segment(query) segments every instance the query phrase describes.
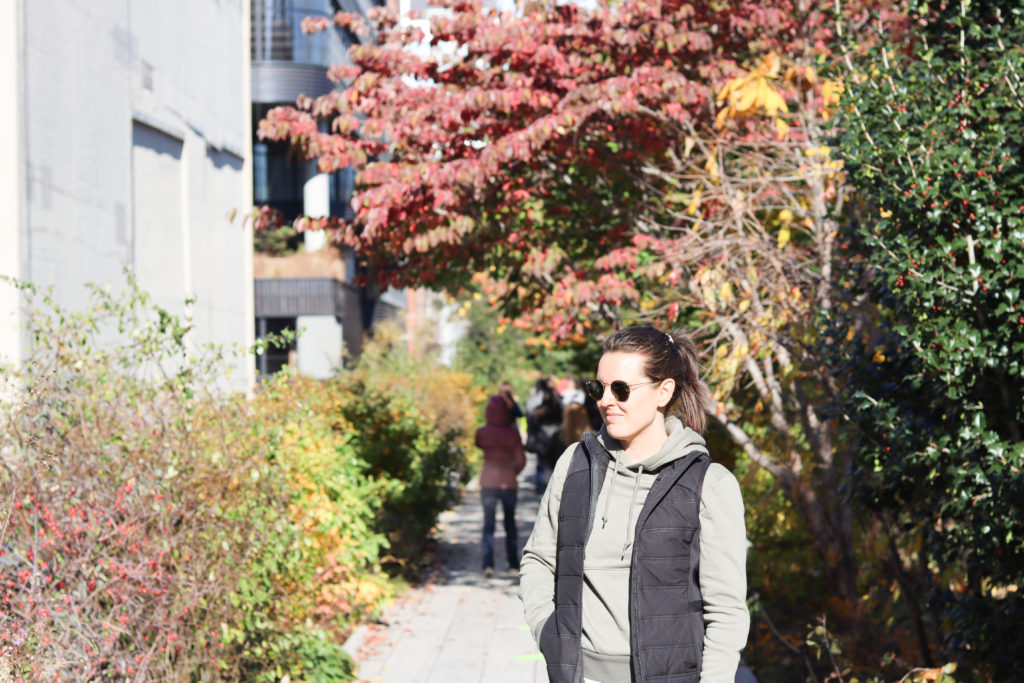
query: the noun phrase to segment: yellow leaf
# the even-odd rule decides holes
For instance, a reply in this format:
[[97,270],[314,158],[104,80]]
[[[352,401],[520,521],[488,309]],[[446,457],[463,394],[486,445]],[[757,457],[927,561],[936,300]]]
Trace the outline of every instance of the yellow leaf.
[[816,71],[812,66],[808,65],[809,66],[805,66],[804,73],[805,77],[808,82],[812,84],[816,82],[817,78]]
[[790,229],[783,227],[785,228],[780,229],[777,238],[777,248],[782,249],[789,243],[791,236]]
[[769,116],[774,116],[779,112],[788,112],[788,108],[784,100],[780,94],[765,81],[762,81],[762,89],[761,87],[762,97],[761,104],[767,112]]
[[844,90],[843,83],[830,80],[826,80],[822,87],[822,94],[823,102],[826,107],[833,106],[839,103],[841,94]]
[[717,149],[708,155],[704,168],[713,179],[717,179],[719,176],[718,166],[716,157],[717,155]]
[[747,83],[740,93],[735,104],[735,109],[740,112],[744,112],[748,110],[757,103],[761,81],[759,80],[752,83]]
[[775,118],[775,122],[778,138],[781,140],[785,138],[788,134],[789,126],[786,122],[779,118]]
[[733,297],[733,290],[731,282],[724,282],[720,288],[719,293],[719,297],[724,301],[730,301]]
[[709,286],[702,288],[701,295],[703,301],[706,307],[713,312],[717,310],[718,306],[717,300],[714,294],[714,290]]
[[882,219],[888,218],[892,216],[892,212],[884,209],[880,209],[880,215]]
[[772,52],[763,57],[758,69],[758,71],[766,76],[774,78],[777,77],[781,67],[781,60],[778,55]]
[[699,210],[701,198],[702,189],[698,188],[694,193],[687,209],[687,214],[691,216],[695,216]]
[[731,96],[731,94],[741,86],[746,78],[743,77],[736,77],[729,81],[719,92],[716,98],[717,103],[721,103]]
[[727,118],[731,117],[732,111],[732,107],[726,107],[719,111],[716,117],[716,127],[721,128],[724,124]]
[[792,210],[788,209],[784,209],[779,212],[778,217],[779,221],[786,223],[791,222],[794,217]]

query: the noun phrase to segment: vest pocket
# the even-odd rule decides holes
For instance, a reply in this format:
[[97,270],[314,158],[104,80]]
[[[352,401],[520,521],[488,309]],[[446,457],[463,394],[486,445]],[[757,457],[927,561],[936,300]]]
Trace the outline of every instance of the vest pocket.
[[642,652],[645,681],[678,681],[682,682],[697,681],[699,676],[696,648],[692,646],[670,645],[672,646],[657,646],[645,647]]
[[[638,592],[640,603],[645,608],[640,617],[641,621],[654,620],[661,620],[667,618],[677,619],[688,612],[690,599],[688,587],[684,584],[684,586],[648,587],[642,589]],[[659,628],[665,625],[659,624]]]
[[687,586],[689,578],[689,564],[684,557],[675,557],[673,558],[646,558],[636,564],[639,577],[643,582],[641,590],[650,586],[668,585],[673,586]]
[[697,531],[696,527],[683,527],[653,528],[645,527],[641,532],[641,539],[649,544],[650,552],[648,556],[653,559],[674,559],[686,555],[693,538]]

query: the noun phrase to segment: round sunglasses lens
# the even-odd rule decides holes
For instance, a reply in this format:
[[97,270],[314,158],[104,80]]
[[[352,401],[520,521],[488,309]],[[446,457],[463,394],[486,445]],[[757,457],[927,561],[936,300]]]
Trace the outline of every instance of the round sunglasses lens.
[[613,394],[618,401],[623,402],[628,400],[630,393],[630,388],[628,384],[623,381],[613,381],[610,386]]
[[594,401],[598,401],[602,398],[604,390],[604,384],[597,380],[588,380],[584,382],[584,388],[586,392]]

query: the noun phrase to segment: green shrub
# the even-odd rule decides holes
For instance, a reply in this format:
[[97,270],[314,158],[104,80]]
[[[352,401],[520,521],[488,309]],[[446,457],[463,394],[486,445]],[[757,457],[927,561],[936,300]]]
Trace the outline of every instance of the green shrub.
[[928,2],[913,0],[906,5],[907,17],[877,18],[849,36],[850,66],[842,105],[850,114],[836,135],[863,209],[839,237],[848,256],[839,272],[851,300],[871,302],[871,314],[854,323],[839,306],[831,312],[834,366],[842,383],[846,439],[856,450],[850,493],[886,538],[885,555],[893,603],[914,635],[905,656],[921,663],[955,661],[979,680],[1017,680],[1024,665],[1024,650],[1005,645],[1024,641],[1024,512],[1016,502],[1024,497],[1024,310],[1020,304],[1024,259],[1024,105],[1019,77],[1024,70],[1024,3]]
[[[488,397],[488,391],[474,384],[474,377],[469,373],[448,367],[439,362],[434,344],[420,342],[411,348],[403,339],[401,331],[394,325],[385,324],[377,327],[372,338],[367,341],[355,367],[338,378],[344,383],[355,381],[386,395],[416,405],[426,421],[425,426],[432,432],[439,432],[452,441],[459,463],[461,481],[467,481],[478,464],[479,457],[474,442],[474,433],[482,415],[482,408]],[[431,337],[428,329],[417,332],[417,339],[422,340]]]
[[383,483],[385,497],[378,518],[378,529],[387,534],[391,544],[390,558],[404,568],[406,576],[414,577],[418,568],[407,561],[413,558],[422,560],[438,517],[457,497],[459,484],[469,480],[479,458],[472,440],[478,409],[487,395],[473,384],[470,375],[445,367],[429,352],[433,350],[406,346],[397,327],[383,325],[366,344],[355,368],[326,383],[334,400],[335,428],[341,432],[357,434],[350,441],[360,460],[367,464],[369,473]]
[[381,481],[384,488],[384,500],[378,519],[379,528],[391,539],[392,556],[400,560],[419,557],[441,512],[451,505],[456,494],[460,476],[465,469],[465,452],[459,444],[459,433],[443,430],[412,400],[368,385],[357,376],[339,380],[337,409],[343,425],[359,431],[358,439],[351,441],[359,458],[367,463],[369,474]]
[[210,391],[224,371],[224,354],[216,349],[188,352],[188,324],[156,306],[132,284],[121,298],[94,287],[90,309],[71,314],[29,285],[19,285],[37,310],[26,327],[33,344],[32,357],[19,369],[2,369],[4,386],[15,388],[0,435],[0,506],[0,674],[35,679],[258,679],[349,680],[352,664],[339,649],[343,634],[357,621],[375,613],[390,591],[378,572],[378,556],[386,541],[373,525],[388,482],[369,476],[352,443],[355,433],[336,430],[323,384],[283,377],[253,399]]
[[223,637],[242,649],[243,679],[275,680],[284,674],[305,680],[330,680],[338,672],[351,671],[351,664],[339,649],[342,636],[358,621],[375,616],[391,590],[378,570],[378,558],[387,539],[375,529],[375,517],[388,483],[366,475],[367,464],[358,458],[351,443],[353,433],[336,430],[327,409],[331,404],[329,386],[308,379],[281,377],[265,385],[263,392],[252,402],[251,431],[245,447],[258,451],[285,478],[287,498],[281,505],[267,506],[257,500],[234,512],[263,526],[239,563],[240,579],[229,601],[243,613],[241,625],[226,630]]

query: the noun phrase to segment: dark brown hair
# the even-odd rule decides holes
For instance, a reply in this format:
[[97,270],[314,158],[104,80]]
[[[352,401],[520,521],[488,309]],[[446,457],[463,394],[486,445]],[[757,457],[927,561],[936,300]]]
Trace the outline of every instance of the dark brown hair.
[[644,371],[651,380],[660,381],[672,378],[675,382],[675,391],[666,408],[666,413],[675,414],[684,424],[698,433],[703,433],[706,425],[704,402],[709,394],[706,384],[701,380],[698,349],[691,336],[680,331],[664,332],[653,327],[628,327],[618,331],[606,340],[602,352],[637,353],[646,357]]

